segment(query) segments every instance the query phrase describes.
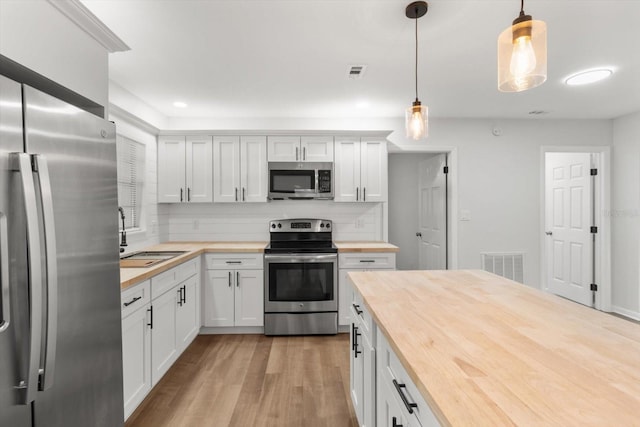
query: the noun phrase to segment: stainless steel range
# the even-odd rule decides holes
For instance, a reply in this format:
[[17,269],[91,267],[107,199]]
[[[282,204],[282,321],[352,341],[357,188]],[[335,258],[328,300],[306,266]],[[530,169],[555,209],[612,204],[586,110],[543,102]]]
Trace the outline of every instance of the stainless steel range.
[[270,243],[265,250],[265,335],[292,335],[337,334],[338,291],[337,286],[337,249],[332,242],[332,224],[331,220],[315,219],[285,219],[270,221]]

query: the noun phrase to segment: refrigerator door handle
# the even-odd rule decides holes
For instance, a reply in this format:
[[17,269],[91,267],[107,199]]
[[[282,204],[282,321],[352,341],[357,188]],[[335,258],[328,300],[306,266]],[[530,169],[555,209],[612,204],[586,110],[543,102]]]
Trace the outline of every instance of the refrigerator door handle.
[[57,336],[58,285],[56,240],[55,229],[55,222],[50,178],[46,158],[41,155],[33,155],[32,163],[37,174],[43,215],[43,225],[45,241],[46,261],[47,308],[44,368],[41,374],[39,385],[41,391],[51,388],[54,382]]
[[4,332],[8,327],[10,323],[10,300],[9,277],[8,233],[7,220],[5,215],[0,211],[0,298],[2,302],[0,324],[0,333]]
[[11,153],[10,158],[10,170],[20,172],[27,229],[27,240],[29,288],[30,332],[26,365],[26,379],[19,381],[17,388],[22,391],[20,403],[29,404],[34,401],[38,386],[38,379],[42,337],[42,272],[40,263],[41,251],[35,188],[30,156],[23,153]]

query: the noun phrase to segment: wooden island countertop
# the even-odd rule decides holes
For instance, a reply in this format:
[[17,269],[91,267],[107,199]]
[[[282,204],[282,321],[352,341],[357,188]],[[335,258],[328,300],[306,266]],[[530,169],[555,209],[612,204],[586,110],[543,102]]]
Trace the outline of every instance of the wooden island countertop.
[[482,271],[405,271],[351,272],[349,277],[404,367],[442,425],[461,426],[543,426],[640,426],[640,325]]

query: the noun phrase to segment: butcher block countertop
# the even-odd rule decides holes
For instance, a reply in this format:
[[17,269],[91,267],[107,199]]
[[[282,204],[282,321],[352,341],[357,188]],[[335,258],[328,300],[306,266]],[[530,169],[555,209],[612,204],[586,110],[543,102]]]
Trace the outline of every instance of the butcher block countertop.
[[519,284],[486,272],[462,271],[404,271],[352,272],[349,277],[363,297],[364,302],[410,376],[442,425],[461,426],[543,426],[640,426],[640,325]]
[[205,253],[262,253],[268,242],[178,242],[174,243],[165,243],[149,247],[144,249],[146,251],[187,251],[186,253],[166,261],[147,268],[121,268],[120,272],[121,288],[122,290],[170,269],[182,263]]
[[362,253],[385,252],[399,252],[399,248],[392,244],[384,242],[354,242],[336,241],[334,243],[340,253],[353,252],[357,253],[362,252]]

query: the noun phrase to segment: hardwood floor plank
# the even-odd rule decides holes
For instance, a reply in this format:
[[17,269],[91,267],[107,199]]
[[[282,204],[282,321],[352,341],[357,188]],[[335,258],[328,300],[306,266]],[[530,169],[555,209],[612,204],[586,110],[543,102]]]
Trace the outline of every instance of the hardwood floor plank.
[[245,427],[264,426],[347,427],[358,426],[349,396],[349,335],[334,336],[268,337],[261,335],[199,335],[164,377],[127,421],[126,427],[223,426]]

